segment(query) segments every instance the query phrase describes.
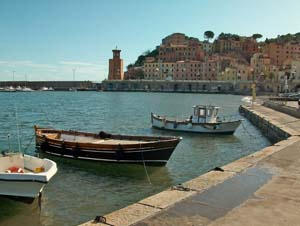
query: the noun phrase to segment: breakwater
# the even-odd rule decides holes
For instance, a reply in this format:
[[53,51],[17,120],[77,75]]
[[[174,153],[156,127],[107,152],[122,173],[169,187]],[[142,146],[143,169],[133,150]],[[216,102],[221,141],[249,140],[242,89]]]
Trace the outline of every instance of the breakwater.
[[83,90],[81,91],[90,90],[100,90],[101,88],[101,84],[99,83],[94,83],[90,81],[2,81],[4,82],[0,82],[0,87],[7,87],[11,86],[16,87],[20,86],[23,87],[25,86],[30,88],[34,90],[38,90],[42,88],[43,87],[52,87],[54,90],[59,91],[67,91],[71,88],[75,88],[78,90]]

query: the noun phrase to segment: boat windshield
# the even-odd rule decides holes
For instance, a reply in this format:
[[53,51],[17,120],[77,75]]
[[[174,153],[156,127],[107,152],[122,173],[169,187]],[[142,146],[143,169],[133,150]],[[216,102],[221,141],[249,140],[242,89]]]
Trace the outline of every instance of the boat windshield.
[[214,112],[214,117],[217,117],[219,109],[216,108]]

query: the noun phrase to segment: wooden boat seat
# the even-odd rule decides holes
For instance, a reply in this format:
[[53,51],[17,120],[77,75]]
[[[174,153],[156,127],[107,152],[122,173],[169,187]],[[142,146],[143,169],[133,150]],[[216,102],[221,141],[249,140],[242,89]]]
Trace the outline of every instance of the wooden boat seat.
[[60,139],[61,135],[62,134],[56,133],[48,133],[47,136],[49,139]]
[[113,145],[120,144],[132,144],[147,143],[147,141],[126,140],[116,139],[103,139],[91,137],[83,136],[76,136],[72,135],[62,134],[62,135],[60,138],[61,140],[73,142],[82,143],[102,144],[108,144],[110,145],[115,144]]

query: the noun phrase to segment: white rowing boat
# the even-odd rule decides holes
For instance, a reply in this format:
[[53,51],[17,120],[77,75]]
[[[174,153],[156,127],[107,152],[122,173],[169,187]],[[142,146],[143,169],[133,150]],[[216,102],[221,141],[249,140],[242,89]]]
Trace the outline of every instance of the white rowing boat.
[[9,196],[34,198],[38,196],[42,191],[44,187],[57,172],[57,168],[56,163],[50,160],[46,159],[42,159],[35,157],[18,153],[11,153],[7,154],[0,154],[0,195]]

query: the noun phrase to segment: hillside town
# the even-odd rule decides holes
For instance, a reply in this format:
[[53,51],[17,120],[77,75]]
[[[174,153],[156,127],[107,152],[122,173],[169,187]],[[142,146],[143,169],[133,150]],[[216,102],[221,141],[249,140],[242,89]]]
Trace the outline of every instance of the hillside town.
[[127,71],[123,74],[122,66],[123,62],[120,58],[120,50],[114,50],[114,54],[119,60],[115,72],[110,62],[109,80],[130,80],[169,81],[229,81],[235,83],[243,84],[242,89],[249,89],[252,82],[257,83],[261,89],[271,92],[278,92],[289,91],[292,89],[297,90],[300,83],[300,33],[283,35],[273,39],[266,39],[260,42],[256,40],[263,38],[261,34],[255,34],[249,37],[226,33],[221,33],[213,42],[209,41],[214,38],[214,34],[211,30],[204,33],[205,40],[201,41],[197,38],[189,37],[182,33],[174,33],[162,39],[162,43],[152,51],[147,51],[138,58],[135,63],[127,65]]

